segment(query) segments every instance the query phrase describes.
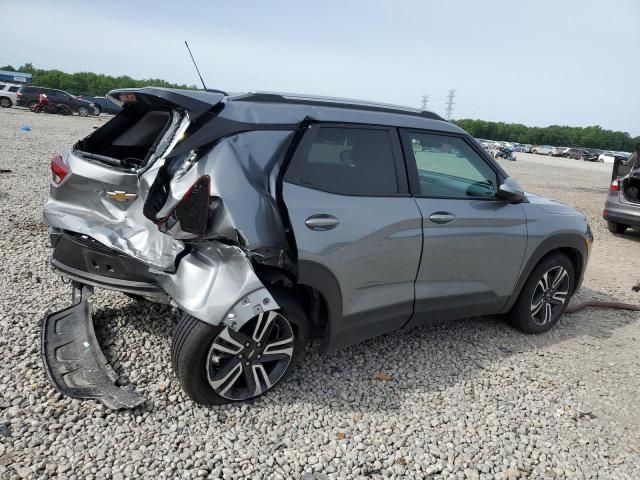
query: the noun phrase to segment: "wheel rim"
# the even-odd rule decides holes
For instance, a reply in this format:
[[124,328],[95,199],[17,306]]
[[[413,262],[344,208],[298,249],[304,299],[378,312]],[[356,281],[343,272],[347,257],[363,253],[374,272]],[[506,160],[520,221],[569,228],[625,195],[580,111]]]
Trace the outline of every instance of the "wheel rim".
[[209,384],[217,394],[230,400],[244,400],[258,396],[267,391],[283,377],[291,361],[294,348],[294,335],[292,327],[285,317],[278,313],[271,311],[259,315],[253,318],[238,331],[225,327],[213,340],[206,359],[206,373]]
[[88,109],[85,107],[79,107],[78,112],[79,116],[87,116],[88,114]]
[[545,325],[555,320],[561,312],[566,302],[568,296],[570,284],[570,278],[566,269],[561,266],[555,266],[543,274],[535,288],[532,296],[530,309],[532,321],[539,325]]
[[6,108],[7,107],[10,105],[10,101],[8,99],[2,98],[4,99],[0,99],[0,104],[1,106]]

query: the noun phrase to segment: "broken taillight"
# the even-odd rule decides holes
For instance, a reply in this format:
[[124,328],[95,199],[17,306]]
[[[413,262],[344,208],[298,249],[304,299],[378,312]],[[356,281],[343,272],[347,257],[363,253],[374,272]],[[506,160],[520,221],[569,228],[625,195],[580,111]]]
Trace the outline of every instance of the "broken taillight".
[[609,190],[612,192],[618,192],[619,190],[619,179],[614,179],[611,184]]
[[210,177],[206,175],[200,177],[190,188],[172,212],[159,225],[160,229],[166,233],[172,234],[180,238],[184,238],[184,233],[196,236],[200,236],[206,233],[209,215],[210,197]]
[[52,174],[52,180],[54,184],[59,185],[70,172],[70,170],[59,153],[52,157],[50,166]]

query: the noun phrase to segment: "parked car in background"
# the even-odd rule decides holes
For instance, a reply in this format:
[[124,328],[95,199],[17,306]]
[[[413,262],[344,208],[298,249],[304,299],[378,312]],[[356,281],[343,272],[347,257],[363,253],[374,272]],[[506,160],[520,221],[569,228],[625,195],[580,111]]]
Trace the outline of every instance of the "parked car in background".
[[49,100],[55,104],[61,104],[66,105],[79,115],[85,117],[91,114],[94,110],[95,106],[92,102],[78,98],[68,93],[61,90],[49,88],[33,86],[22,86],[17,93],[17,105],[32,109],[33,106],[38,103],[40,94],[45,94]]
[[613,169],[613,179],[607,196],[603,213],[603,217],[607,222],[608,229],[613,233],[620,234],[625,232],[629,228],[640,228],[640,166],[638,163],[630,164],[628,159],[624,160],[619,156],[615,161]]
[[21,86],[17,85],[9,84],[4,83],[0,83],[0,107],[5,108],[9,108],[16,104],[17,100],[17,92]]
[[531,153],[543,155],[549,155],[558,156],[562,154],[563,149],[559,147],[555,147],[550,145],[542,145],[533,147]]
[[104,96],[79,96],[79,98],[92,102],[95,106],[93,113],[94,115],[98,115],[101,113],[118,114],[123,108]]
[[[526,333],[542,333],[556,325],[583,278],[593,238],[585,216],[573,208],[527,192],[462,129],[431,112],[360,101],[293,94],[253,93],[230,95],[221,92],[144,88],[117,90],[110,94],[128,105],[114,119],[51,160],[52,180],[44,217],[50,227],[54,272],[73,280],[75,305],[47,315],[42,323],[42,353],[49,378],[59,391],[80,398],[92,397],[121,409],[118,394],[128,407],[145,400],[114,384],[92,328],[90,298],[94,287],[109,288],[172,303],[183,311],[173,336],[172,356],[175,374],[188,395],[199,404],[218,404],[242,401],[262,395],[280,382],[301,354],[309,338],[319,338],[328,352],[389,332],[461,317],[505,313],[513,324]],[[81,354],[84,368],[76,368]]]
[[589,155],[587,151],[583,149],[577,148],[567,148],[562,154],[563,157],[567,158],[583,160],[584,159]]
[[605,151],[598,156],[598,161],[609,164],[613,164],[617,159],[624,161],[628,160],[629,156],[626,152],[621,152]]

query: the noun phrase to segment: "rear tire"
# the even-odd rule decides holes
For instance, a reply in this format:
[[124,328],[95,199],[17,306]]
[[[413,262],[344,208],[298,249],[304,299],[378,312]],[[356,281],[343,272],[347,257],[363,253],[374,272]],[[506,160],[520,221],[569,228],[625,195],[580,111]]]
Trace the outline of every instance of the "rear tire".
[[268,312],[253,318],[237,332],[223,325],[213,326],[203,322],[186,313],[180,318],[172,339],[172,361],[175,373],[185,393],[194,401],[203,405],[224,404],[248,400],[264,394],[284,379],[301,356],[307,339],[307,320],[303,308],[288,291],[273,295],[281,308],[276,312]]
[[80,106],[77,108],[77,112],[79,116],[83,117],[87,117],[89,114],[89,108],[85,106]]
[[5,108],[10,108],[13,104],[13,103],[10,98],[6,97],[2,97],[1,99],[0,97],[0,107]]
[[101,109],[100,107],[96,105],[94,108],[93,116],[99,116],[101,113]]
[[610,232],[616,234],[623,234],[626,230],[628,228],[626,225],[615,222],[607,221],[607,227]]
[[33,110],[35,106],[36,105],[40,102],[37,101],[32,101],[28,103],[28,108],[31,110]]
[[523,332],[530,334],[536,334],[545,332],[551,329],[559,320],[570,301],[575,289],[575,271],[572,263],[566,255],[559,253],[554,253],[542,259],[533,271],[524,286],[516,302],[508,316],[512,324]]

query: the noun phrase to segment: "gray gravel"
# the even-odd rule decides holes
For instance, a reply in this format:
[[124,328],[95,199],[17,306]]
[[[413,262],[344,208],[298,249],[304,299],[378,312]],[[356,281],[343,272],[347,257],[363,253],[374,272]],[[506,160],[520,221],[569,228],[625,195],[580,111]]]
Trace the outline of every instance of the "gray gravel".
[[[46,381],[39,355],[39,322],[46,310],[67,306],[71,291],[49,270],[46,232],[40,213],[48,192],[48,159],[102,123],[105,119],[38,115],[14,108],[0,111],[0,168],[13,170],[0,176],[0,261],[2,265],[0,330],[0,478],[116,479],[149,477],[164,478],[432,478],[472,479],[561,478],[640,478],[640,381],[638,353],[640,326],[637,313],[593,310],[566,317],[554,331],[540,336],[524,336],[496,318],[480,318],[388,335],[324,357],[311,344],[300,367],[277,390],[251,404],[210,408],[199,407],[184,397],[171,371],[169,343],[176,314],[166,307],[136,302],[116,293],[99,291],[94,299],[96,328],[108,359],[138,385],[149,401],[135,411],[113,412],[92,401],[82,402],[61,397]],[[597,240],[580,298],[640,300],[629,288],[637,281],[639,232],[616,237],[607,232],[600,217],[610,166],[521,154],[519,162],[504,164],[527,188],[577,206],[589,216]],[[386,382],[373,379],[377,370],[393,377]],[[22,125],[30,125],[32,132],[20,132]]]

